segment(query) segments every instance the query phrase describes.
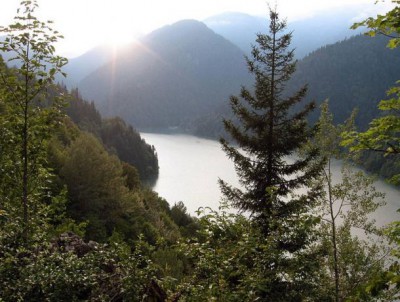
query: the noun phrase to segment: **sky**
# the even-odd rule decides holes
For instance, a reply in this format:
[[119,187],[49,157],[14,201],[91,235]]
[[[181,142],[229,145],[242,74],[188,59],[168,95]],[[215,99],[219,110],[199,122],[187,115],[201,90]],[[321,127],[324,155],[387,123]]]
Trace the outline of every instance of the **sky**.
[[[389,0],[375,5],[375,0],[273,0],[269,1],[265,0],[119,0],[38,0],[39,8],[36,15],[42,20],[51,20],[55,22],[53,26],[66,38],[55,47],[62,56],[73,57],[79,55],[93,47],[102,44],[118,45],[130,42],[139,37],[165,25],[184,19],[195,19],[201,21],[208,17],[225,12],[240,12],[260,16],[267,16],[269,2],[273,7],[276,3],[280,15],[286,17],[289,22],[300,19],[310,17],[319,12],[352,5],[362,5],[359,18],[376,14],[376,11],[386,11],[390,4]],[[21,0],[0,0],[0,25],[7,25],[11,23]]]

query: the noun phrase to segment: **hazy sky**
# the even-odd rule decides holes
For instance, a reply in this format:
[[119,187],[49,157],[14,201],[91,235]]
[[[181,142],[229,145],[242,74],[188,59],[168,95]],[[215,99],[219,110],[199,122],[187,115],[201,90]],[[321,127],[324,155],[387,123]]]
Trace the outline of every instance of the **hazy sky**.
[[[321,11],[352,5],[364,5],[359,14],[365,16],[376,10],[383,10],[382,6],[390,3],[374,5],[375,0],[278,0],[274,1],[258,0],[130,0],[38,0],[39,6],[38,15],[43,20],[51,20],[55,21],[54,27],[64,35],[65,39],[56,47],[61,54],[67,56],[77,55],[96,45],[104,43],[124,43],[161,26],[183,19],[193,19],[202,20],[210,16],[224,12],[242,12],[254,15],[267,15],[267,3],[277,4],[281,16],[287,17],[289,21],[310,16]],[[0,25],[6,25],[10,23],[21,0],[0,0]]]

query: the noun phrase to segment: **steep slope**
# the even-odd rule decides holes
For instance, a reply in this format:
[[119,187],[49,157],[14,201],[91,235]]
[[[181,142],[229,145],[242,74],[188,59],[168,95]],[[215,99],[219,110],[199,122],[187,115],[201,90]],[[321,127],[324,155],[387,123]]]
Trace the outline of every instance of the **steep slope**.
[[80,56],[70,59],[64,70],[67,74],[67,78],[58,78],[59,81],[64,83],[69,88],[76,87],[81,80],[101,66],[105,64],[111,60],[113,55],[114,51],[111,46],[99,46],[92,49]]
[[80,91],[84,97],[94,100],[102,113],[106,115],[119,115],[133,125],[140,128],[160,128],[181,126],[195,118],[211,112],[218,106],[226,100],[229,95],[239,90],[241,84],[248,82],[248,74],[244,62],[243,54],[238,47],[213,32],[200,22],[191,20],[185,20],[155,31],[142,39],[140,44],[134,45],[123,53],[119,54],[113,61],[91,74],[79,84]]
[[[137,131],[118,117],[103,119],[92,102],[90,103],[81,98],[77,90],[72,90],[69,94],[70,103],[66,110],[66,112],[73,122],[83,131],[93,134],[97,139],[101,141],[105,149],[116,156],[122,161],[131,165],[136,168],[142,182],[147,183],[151,183],[158,178],[158,160],[156,151],[153,146],[147,144]],[[65,90],[65,94],[69,93]]]
[[[360,35],[319,49],[298,62],[296,71],[287,87],[289,95],[304,84],[308,84],[309,91],[306,100],[313,101],[319,104],[328,98],[330,109],[334,116],[335,122],[340,123],[349,117],[353,109],[357,108],[356,124],[361,129],[365,129],[370,121],[381,113],[377,109],[377,105],[380,100],[387,98],[385,93],[388,88],[394,85],[396,81],[400,79],[400,49],[391,50],[386,47],[388,39],[381,36],[373,38]],[[230,108],[224,107],[218,112],[214,112],[209,116],[196,120],[192,130],[198,135],[217,138],[223,133],[223,129],[220,116],[231,116]],[[383,158],[373,153],[367,153],[359,164],[364,168],[385,178],[389,178],[396,174],[400,173],[399,168],[394,162],[394,158]],[[311,124],[319,118],[320,110],[315,110],[310,117]]]
[[[298,62],[296,71],[287,86],[287,94],[291,95],[304,84],[308,84],[308,93],[306,97],[307,101],[315,101],[318,105],[328,98],[330,102],[330,109],[334,115],[335,122],[342,122],[349,117],[353,109],[357,108],[359,112],[356,121],[358,127],[365,128],[371,120],[379,114],[377,107],[378,101],[386,97],[385,91],[390,87],[400,78],[400,49],[391,50],[386,47],[388,38],[380,36],[373,38],[359,35],[321,48],[313,52]],[[202,136],[218,137],[222,132],[221,116],[230,116],[230,109],[226,106],[208,116],[197,120],[193,128],[195,133]],[[315,110],[310,116],[311,122],[315,122],[319,116],[319,110]]]
[[[373,38],[360,35],[319,49],[298,62],[297,70],[290,83],[290,90],[308,82],[309,88],[308,98],[319,103],[326,99],[330,99],[330,108],[334,115],[337,122],[341,122],[348,118],[354,108],[358,108],[359,112],[357,122],[360,127],[365,127],[378,113],[376,108],[379,101],[386,96],[384,92],[400,78],[400,49],[392,50],[386,47],[389,38],[378,36]],[[313,119],[317,118],[318,113],[316,112]]]

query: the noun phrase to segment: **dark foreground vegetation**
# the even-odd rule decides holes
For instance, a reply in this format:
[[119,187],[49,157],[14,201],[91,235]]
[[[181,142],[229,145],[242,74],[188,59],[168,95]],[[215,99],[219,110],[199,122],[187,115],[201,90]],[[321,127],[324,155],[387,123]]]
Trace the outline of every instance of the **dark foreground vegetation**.
[[[236,121],[224,120],[226,131],[241,148],[240,152],[225,139],[221,139],[222,147],[235,164],[242,186],[236,189],[220,179],[225,201],[219,210],[199,209],[199,219],[189,216],[182,202],[172,206],[143,184],[159,173],[155,149],[146,144],[135,130],[119,118],[102,119],[93,104],[81,99],[77,90],[70,92],[54,83],[55,76],[62,72],[66,59],[56,56],[53,45],[61,36],[35,17],[37,1],[23,1],[14,25],[0,28],[8,36],[0,45],[1,53],[13,53],[11,62],[0,61],[0,301],[394,301],[399,299],[399,222],[379,229],[369,215],[384,204],[384,195],[374,190],[372,178],[351,168],[349,162],[365,150],[380,156],[390,157],[398,164],[400,123],[399,116],[400,89],[396,85],[390,90],[388,99],[378,103],[382,115],[372,120],[366,132],[357,132],[352,114],[343,124],[335,124],[327,101],[321,107],[321,114],[315,127],[308,126],[307,117],[316,105],[302,103],[308,91],[306,85],[289,96],[285,88],[296,66],[290,46],[291,35],[276,11],[269,11],[269,35],[258,35],[257,43],[247,61],[248,69],[254,77],[254,88],[243,87],[239,96],[231,96],[230,103]],[[400,42],[398,31],[399,1],[394,0],[396,7],[385,15],[364,21],[372,36],[377,32],[392,36],[389,47],[397,47]],[[331,161],[338,158],[343,159],[342,181],[332,182]],[[391,182],[399,184],[399,175],[393,175]],[[288,155],[296,157],[294,161],[287,161]]]

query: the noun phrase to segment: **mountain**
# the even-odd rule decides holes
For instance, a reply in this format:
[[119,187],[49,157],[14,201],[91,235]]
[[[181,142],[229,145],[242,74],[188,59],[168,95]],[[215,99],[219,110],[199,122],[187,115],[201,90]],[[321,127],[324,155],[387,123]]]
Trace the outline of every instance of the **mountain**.
[[[298,62],[296,71],[287,86],[287,94],[291,95],[304,84],[308,84],[308,93],[304,102],[314,101],[318,104],[329,98],[329,107],[334,116],[334,122],[340,123],[349,118],[353,110],[357,108],[356,125],[362,130],[366,129],[370,121],[381,113],[377,108],[379,101],[387,98],[386,91],[400,79],[400,49],[390,49],[386,47],[388,38],[382,36],[370,37],[359,35],[321,48],[313,52]],[[220,137],[223,133],[222,116],[230,117],[232,111],[226,106],[219,111],[214,111],[207,116],[194,121],[192,129],[195,134],[215,138]],[[396,157],[389,157],[383,158],[378,154],[372,152],[364,154],[359,164],[368,171],[375,173],[385,178],[389,178],[400,173],[400,168],[395,164]],[[314,123],[318,120],[320,113],[317,108],[310,116],[310,123]]]
[[133,166],[136,168],[141,181],[145,183],[151,183],[157,179],[159,170],[157,154],[153,146],[148,145],[135,129],[120,118],[116,117],[105,119],[100,115],[93,102],[90,103],[80,97],[77,88],[69,92],[61,88],[59,88],[64,94],[69,96],[69,105],[65,109],[67,114],[70,118],[81,130],[93,134],[102,143],[104,148],[111,154],[116,155],[120,160]]
[[[222,116],[229,114],[228,99],[230,95],[237,94],[242,84],[251,88],[252,82],[247,71],[243,55],[240,49],[198,21],[186,20],[159,29],[142,39],[140,44],[132,46],[109,63],[94,72],[81,82],[79,88],[84,97],[94,100],[104,115],[120,115],[131,124],[142,129],[155,130],[168,127],[184,127],[201,136],[214,136],[221,133],[222,123]],[[378,113],[376,106],[378,101],[385,97],[385,91],[398,80],[400,61],[399,50],[391,50],[386,47],[387,39],[383,37],[372,38],[358,35],[315,50],[298,62],[297,70],[288,84],[288,93],[292,92],[307,82],[309,86],[308,100],[314,100],[318,103],[330,98],[330,106],[337,122],[343,122],[357,106],[359,110],[357,124],[363,129]],[[311,117],[312,121],[317,120],[319,114],[317,110]]]
[[[378,36],[373,38],[362,35],[358,35],[331,45],[324,46],[313,52],[298,62],[296,71],[287,85],[287,94],[291,95],[303,85],[308,84],[308,93],[305,101],[315,101],[318,105],[328,98],[330,109],[334,115],[335,122],[341,123],[349,117],[354,108],[358,109],[356,124],[362,129],[366,128],[369,122],[378,115],[377,105],[380,100],[386,98],[386,92],[389,87],[393,86],[400,77],[400,49],[392,50],[386,47],[389,38]],[[193,132],[198,135],[217,138],[222,134],[223,127],[221,122],[222,116],[228,116],[232,113],[228,106],[221,106],[219,111],[215,111],[195,121],[193,127]],[[319,117],[319,110],[315,110],[310,117],[310,122],[315,122]]]
[[[63,67],[63,72],[67,73],[67,77],[63,77],[62,75],[56,75],[56,81],[63,84],[70,89],[77,87],[78,83],[88,75],[103,65],[110,61],[111,61],[117,50],[110,46],[105,45],[101,45],[93,48],[81,55],[73,58],[68,58],[68,64]],[[6,61],[12,58],[12,54],[9,52],[0,52],[0,56]],[[9,67],[17,66],[21,65],[16,61],[12,61],[8,63]],[[5,36],[0,36],[0,42],[5,40]]]
[[81,80],[101,66],[105,64],[111,60],[114,53],[114,49],[110,46],[98,46],[90,50],[82,55],[68,60],[68,64],[62,70],[67,73],[67,77],[58,77],[57,80],[64,83],[68,88],[72,88],[76,87]]
[[[288,29],[293,32],[292,47],[296,49],[295,53],[298,58],[302,57],[324,45],[331,44],[358,33],[359,32],[350,29],[351,25],[362,10],[362,6],[352,6],[345,9],[340,8],[320,13],[314,16],[308,17],[300,20],[288,22]],[[253,16],[241,13],[223,13],[206,19],[204,22],[210,29],[226,38],[242,49],[246,53],[250,53],[251,49],[251,45],[255,43],[256,33],[265,33],[267,29],[266,17]]]
[[216,33],[224,37],[242,49],[245,53],[249,53],[251,50],[251,44],[255,44],[256,34],[265,31],[265,27],[267,24],[267,19],[264,17],[252,16],[247,14],[235,12],[228,12],[209,17],[203,21],[206,25]]
[[[381,99],[387,99],[386,92],[390,87],[394,86],[396,81],[400,79],[400,49],[390,49],[386,47],[389,39],[383,36],[369,37],[360,35],[322,48],[312,53],[299,62],[297,71],[290,82],[290,90],[308,82],[309,92],[307,98],[319,103],[328,98],[330,110],[333,114],[335,122],[341,123],[350,116],[355,107],[358,111],[355,122],[359,129],[365,130],[372,119],[383,113],[376,108]],[[358,163],[369,172],[375,173],[385,178],[390,178],[400,173],[400,169],[395,157],[384,157],[373,152],[364,154]],[[311,121],[316,121],[319,116],[319,109],[311,115]]]
[[81,81],[79,85],[80,93],[86,98],[94,100],[100,111],[107,116],[116,115],[120,116],[136,127],[143,129],[153,129],[170,127],[183,126],[196,118],[209,113],[226,101],[230,94],[238,92],[241,84],[248,84],[249,78],[242,51],[226,39],[216,34],[201,22],[190,20],[184,20],[157,30],[146,36],[138,43],[121,53],[110,62],[97,70]]
[[[362,6],[352,6],[345,10],[340,8],[326,12],[297,21],[289,22],[289,29],[294,31],[293,41],[292,45],[296,50],[296,57],[301,58],[324,45],[331,44],[356,34],[358,32],[348,29],[362,10]],[[225,13],[210,17],[203,22],[216,33],[222,36],[237,46],[245,53],[249,53],[251,49],[251,44],[255,44],[256,33],[266,31],[266,17],[253,16],[241,13],[233,12],[231,13]],[[64,83],[68,88],[74,88],[87,76],[102,66],[111,61],[116,54],[122,51],[121,49],[116,50],[110,46],[103,45],[92,49],[80,56],[74,58],[70,58],[68,64],[63,70],[68,74],[67,78],[59,77],[57,80]]]
[[[307,98],[320,103],[326,99],[330,99],[330,108],[337,122],[342,122],[349,117],[354,108],[358,108],[357,124],[363,129],[378,114],[377,105],[380,100],[386,97],[386,92],[389,87],[393,86],[400,77],[400,49],[390,49],[386,47],[389,38],[378,36],[372,38],[363,35],[359,35],[334,44],[320,48],[298,62],[297,69],[289,84],[289,91],[307,83],[309,88]],[[319,116],[317,111],[314,115],[314,120]]]

